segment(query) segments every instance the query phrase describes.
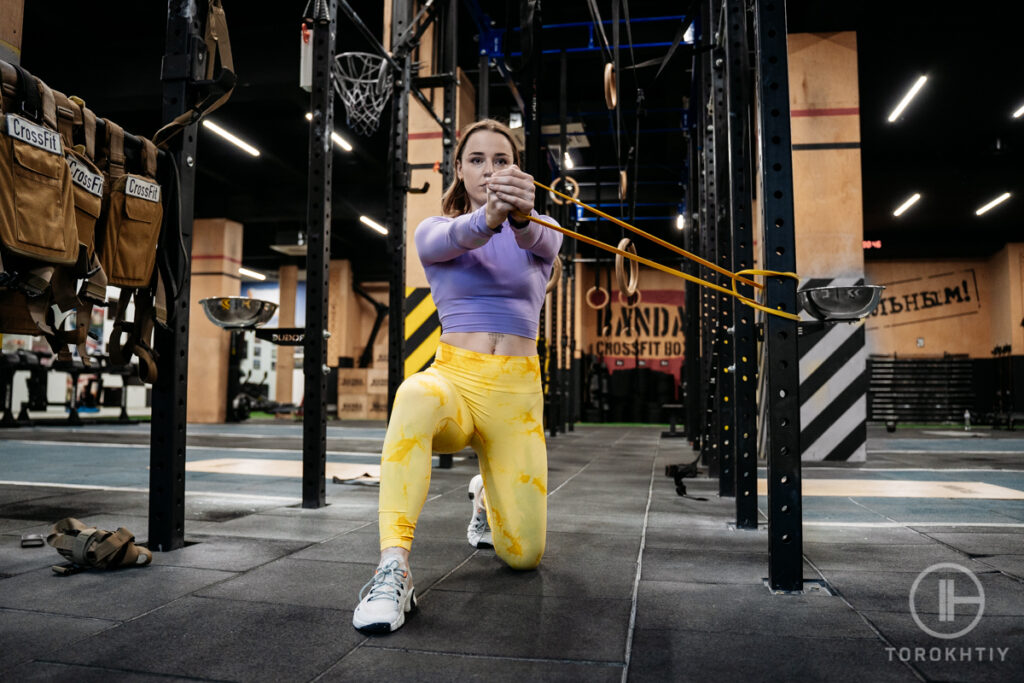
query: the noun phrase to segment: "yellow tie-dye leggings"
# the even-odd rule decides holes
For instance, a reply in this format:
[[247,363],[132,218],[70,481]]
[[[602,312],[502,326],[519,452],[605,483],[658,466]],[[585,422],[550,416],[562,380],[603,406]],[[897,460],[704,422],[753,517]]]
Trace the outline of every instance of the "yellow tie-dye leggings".
[[497,356],[470,351],[441,343],[431,367],[406,379],[398,390],[383,447],[379,510],[381,549],[398,546],[410,550],[418,517],[427,496],[431,473],[432,452],[455,453],[470,445],[477,454],[485,488],[487,513],[496,553],[512,568],[530,570],[539,564],[545,548],[546,524],[547,460],[542,418],[543,403],[538,356]]

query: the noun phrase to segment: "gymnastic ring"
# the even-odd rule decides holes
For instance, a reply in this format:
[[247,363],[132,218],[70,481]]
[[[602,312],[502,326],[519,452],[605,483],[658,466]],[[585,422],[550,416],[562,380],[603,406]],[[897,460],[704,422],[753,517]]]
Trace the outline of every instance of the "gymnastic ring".
[[626,170],[620,170],[619,175],[619,181],[618,194],[620,201],[625,201],[627,196],[628,188],[628,176]]
[[546,293],[550,293],[557,287],[558,281],[561,277],[563,269],[560,256],[556,255],[552,265],[552,271],[545,289]]
[[[596,310],[606,307],[610,302],[610,296],[607,290],[602,287],[597,286],[593,286],[585,293],[585,303],[591,308]],[[595,295],[602,297],[599,303],[594,302]]]
[[[626,296],[630,297],[637,291],[639,270],[639,263],[631,259],[630,261],[628,281],[625,272],[625,263],[626,259],[620,254],[616,254],[615,265],[616,279],[620,292],[625,292]],[[634,255],[637,254],[636,247],[629,238],[623,238],[618,245],[619,250],[626,251]]]
[[[567,189],[563,194],[568,193],[574,199],[578,199],[580,189],[577,181],[572,176],[564,176],[565,181],[572,184],[572,191],[570,194]],[[559,205],[563,205],[567,202],[554,193],[549,193],[550,200]],[[551,185],[552,190],[557,189],[558,185],[563,181],[563,176],[559,176]]]
[[607,109],[614,110],[617,105],[617,84],[614,64],[611,62],[605,63],[603,80],[604,86],[604,96]]
[[[633,294],[624,298],[621,289],[618,293],[618,300],[621,305],[629,307],[638,305],[642,299],[641,292],[638,288]],[[632,302],[629,300],[634,299]]]

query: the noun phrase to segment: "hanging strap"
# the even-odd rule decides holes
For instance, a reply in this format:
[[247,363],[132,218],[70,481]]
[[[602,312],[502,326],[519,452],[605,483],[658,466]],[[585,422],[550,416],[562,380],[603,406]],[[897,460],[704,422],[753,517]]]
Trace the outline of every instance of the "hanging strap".
[[[204,115],[216,110],[230,98],[237,80],[235,74],[226,17],[221,0],[210,0],[204,38],[207,62],[205,78],[206,82],[202,84],[204,92],[192,107],[158,130],[152,138],[157,147],[165,148],[170,139],[186,127],[196,122]],[[218,76],[214,81],[214,64],[218,55],[222,67]]]
[[90,160],[96,162],[96,152],[95,139],[97,118],[95,114],[92,110],[88,109],[84,101],[80,97],[72,96],[68,99],[78,106],[78,110],[81,115],[81,120],[76,120],[75,125],[81,125],[84,137],[86,154]]
[[66,147],[71,149],[74,145],[73,138],[73,131],[76,119],[81,120],[81,112],[77,105],[62,93],[53,90],[57,119],[57,128]]
[[146,176],[153,179],[156,179],[157,163],[157,149],[153,142],[145,138],[140,138],[142,145],[141,155],[142,157],[142,167]]
[[124,131],[122,127],[104,117],[106,145],[100,149],[100,155],[98,161],[101,170],[105,171],[108,177],[109,184],[125,174]]
[[[157,379],[156,355],[151,346],[155,315],[152,297],[140,296],[137,289],[122,289],[108,346],[108,350],[111,364],[118,367],[128,367],[133,355],[139,358],[139,376],[144,382],[151,383]],[[134,296],[135,302],[135,321],[125,321],[128,303]],[[121,338],[124,333],[128,337],[122,343]]]

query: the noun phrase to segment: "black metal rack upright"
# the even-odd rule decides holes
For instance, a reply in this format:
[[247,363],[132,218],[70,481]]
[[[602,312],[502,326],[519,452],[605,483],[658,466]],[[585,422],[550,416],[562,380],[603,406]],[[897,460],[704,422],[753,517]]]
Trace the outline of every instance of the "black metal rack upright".
[[326,408],[328,367],[327,362],[327,315],[328,311],[332,186],[332,153],[330,135],[333,128],[333,109],[332,66],[334,61],[337,26],[337,0],[322,0],[316,3],[313,19],[313,49],[311,105],[312,118],[309,135],[309,168],[306,231],[307,250],[306,303],[304,346],[303,457],[302,504],[306,509],[326,506]]
[[[166,331],[157,326],[154,333],[154,348],[158,356],[158,380],[153,384],[150,450],[149,548],[158,551],[170,551],[184,546],[185,483],[189,309],[191,281],[189,263],[192,241],[195,174],[196,170],[197,124],[192,123],[170,141],[167,151],[179,174],[178,203],[180,215],[182,254],[173,249],[166,250],[179,283],[173,314],[169,310],[170,326]],[[165,48],[162,70],[163,90],[162,119],[169,122],[187,111],[194,96],[194,81],[200,77],[199,53],[204,44],[195,0],[169,0]]]
[[[760,179],[762,269],[794,273],[795,263],[785,9],[785,0],[720,0],[702,3],[699,19],[700,39],[694,50],[693,121],[690,138],[691,188],[689,195],[692,224],[685,237],[691,250],[731,272],[754,267],[752,202]],[[763,329],[764,389],[759,399],[764,402],[768,488],[769,586],[773,591],[796,592],[803,589],[798,380],[796,322],[773,315],[761,315],[722,293],[705,289],[686,296],[690,318],[687,360],[688,433],[712,477],[718,478],[720,496],[736,495],[736,528],[757,529],[757,334]],[[774,276],[765,278],[763,304],[773,310],[798,313],[795,279]],[[760,167],[755,170],[752,116],[756,104]],[[753,10],[754,64],[749,64],[748,12]],[[727,276],[716,275],[710,280],[728,288],[732,284]],[[751,287],[740,284],[740,292],[751,296]],[[698,272],[707,279],[711,273],[703,267]]]
[[[731,161],[729,185],[732,251],[732,270],[737,271],[753,268],[752,189],[753,165],[750,146],[750,131],[752,94],[747,33],[747,17],[744,0],[726,0],[723,25],[728,102],[728,154]],[[756,391],[757,351],[754,311],[731,297],[729,303],[732,307],[732,325],[730,337],[733,346],[731,379],[726,386],[732,391],[735,432],[732,436],[731,455],[733,462],[737,528],[757,529]],[[741,285],[743,294],[753,296],[752,288]]]

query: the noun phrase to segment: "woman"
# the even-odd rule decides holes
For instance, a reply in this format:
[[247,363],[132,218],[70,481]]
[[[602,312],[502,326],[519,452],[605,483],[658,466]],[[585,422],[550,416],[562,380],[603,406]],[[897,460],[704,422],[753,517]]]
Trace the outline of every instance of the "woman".
[[456,179],[441,198],[444,215],[425,219],[416,230],[415,241],[440,317],[442,333],[433,366],[404,380],[397,393],[382,453],[379,515],[381,559],[373,577],[364,588],[352,622],[362,632],[388,633],[402,626],[406,615],[417,603],[408,558],[418,515],[426,498],[430,480],[432,452],[454,453],[470,445],[477,454],[481,472],[468,486],[475,509],[466,536],[473,547],[493,547],[501,559],[515,569],[534,569],[544,553],[546,529],[547,462],[542,416],[543,402],[536,342],[540,312],[552,266],[561,244],[562,234],[527,221],[517,222],[514,215],[535,215],[533,178],[519,168],[519,155],[508,127],[486,118],[465,129],[456,149]]

